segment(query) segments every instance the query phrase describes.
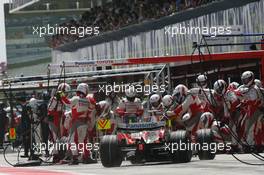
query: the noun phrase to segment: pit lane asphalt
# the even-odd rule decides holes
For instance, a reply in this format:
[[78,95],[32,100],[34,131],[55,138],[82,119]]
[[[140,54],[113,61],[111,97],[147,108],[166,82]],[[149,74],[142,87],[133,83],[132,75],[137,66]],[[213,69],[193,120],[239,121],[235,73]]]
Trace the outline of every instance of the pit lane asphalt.
[[[264,165],[260,166],[251,166],[243,164],[234,159],[231,155],[217,155],[215,160],[201,161],[197,157],[193,157],[192,161],[190,163],[174,164],[168,162],[154,163],[148,163],[144,165],[131,165],[131,163],[127,161],[123,162],[121,167],[109,168],[104,168],[100,162],[96,164],[84,164],[74,165],[70,166],[66,164],[64,165],[44,165],[36,167],[24,168],[12,168],[11,174],[15,174],[21,172],[26,169],[27,170],[39,170],[38,174],[53,174],[61,172],[61,174],[86,175],[151,175],[155,174],[178,175],[205,175],[209,174],[218,175],[232,175],[236,174],[243,175],[247,175],[264,174]],[[0,174],[10,174],[10,167],[5,161],[1,152],[0,153]],[[259,161],[251,155],[247,154],[239,154],[238,157],[244,161],[248,161],[252,163],[264,163],[263,161]],[[16,162],[16,154],[10,152],[7,156],[9,161]],[[40,170],[47,171],[50,173],[41,172]],[[9,171],[5,170],[9,168]]]

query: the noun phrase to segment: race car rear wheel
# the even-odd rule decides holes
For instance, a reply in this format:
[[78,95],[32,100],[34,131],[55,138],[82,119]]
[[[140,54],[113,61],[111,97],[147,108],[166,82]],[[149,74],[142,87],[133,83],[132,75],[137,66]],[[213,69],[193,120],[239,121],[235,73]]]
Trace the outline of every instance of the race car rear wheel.
[[212,142],[213,143],[214,143],[213,138],[213,134],[211,129],[201,129],[197,131],[197,144],[198,142],[201,146],[201,148],[205,145],[203,144],[207,144],[206,148],[208,148],[207,150],[201,149],[198,150],[198,156],[200,160],[213,160],[215,157],[215,149],[213,153],[211,149]]
[[178,130],[180,131],[171,132],[170,135],[170,140],[171,148],[170,153],[172,161],[176,163],[186,163],[191,161],[192,157],[192,151],[190,145],[190,139],[187,132],[184,130]]
[[102,164],[105,167],[117,167],[121,166],[122,161],[122,157],[121,150],[118,144],[118,140],[116,135],[106,135],[101,139],[100,146],[100,156]]

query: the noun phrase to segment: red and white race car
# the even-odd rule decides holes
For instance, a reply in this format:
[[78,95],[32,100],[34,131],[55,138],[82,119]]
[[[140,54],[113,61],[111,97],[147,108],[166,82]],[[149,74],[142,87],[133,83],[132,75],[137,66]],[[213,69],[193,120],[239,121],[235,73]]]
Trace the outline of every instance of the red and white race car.
[[182,130],[172,132],[167,125],[165,118],[161,120],[151,116],[146,118],[138,117],[129,115],[123,117],[123,122],[119,122],[117,125],[117,135],[106,135],[101,139],[100,146],[100,155],[102,164],[106,167],[110,167],[121,166],[122,162],[125,158],[133,163],[140,163],[158,161],[171,160],[175,162],[189,162],[192,157],[192,150],[178,150],[173,152],[169,149],[167,149],[169,144],[176,143],[189,143],[190,139],[186,131]]

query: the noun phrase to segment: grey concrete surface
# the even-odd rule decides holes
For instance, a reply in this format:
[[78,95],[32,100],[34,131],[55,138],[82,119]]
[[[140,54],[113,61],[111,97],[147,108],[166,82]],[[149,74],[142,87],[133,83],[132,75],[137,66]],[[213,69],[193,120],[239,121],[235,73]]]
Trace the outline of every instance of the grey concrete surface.
[[[70,166],[66,164],[64,165],[44,165],[36,167],[30,167],[30,169],[47,170],[57,172],[61,172],[79,175],[143,175],[163,174],[170,175],[190,175],[188,174],[197,175],[205,175],[209,174],[218,175],[232,175],[236,174],[241,175],[255,175],[264,173],[264,165],[260,166],[251,166],[243,164],[234,159],[231,155],[217,155],[215,160],[205,161],[199,161],[198,157],[194,157],[190,163],[176,164],[168,163],[148,163],[144,165],[131,165],[128,161],[123,162],[121,167],[113,168],[104,168],[100,162],[96,164],[84,164],[74,165]],[[244,161],[247,161],[253,163],[264,163],[264,161],[260,161],[251,155],[247,154],[239,154],[238,157]],[[5,161],[0,150],[0,167],[11,167]],[[16,161],[16,154],[11,152],[7,156],[8,160],[15,164]],[[13,169],[18,171],[19,171],[18,167]]]

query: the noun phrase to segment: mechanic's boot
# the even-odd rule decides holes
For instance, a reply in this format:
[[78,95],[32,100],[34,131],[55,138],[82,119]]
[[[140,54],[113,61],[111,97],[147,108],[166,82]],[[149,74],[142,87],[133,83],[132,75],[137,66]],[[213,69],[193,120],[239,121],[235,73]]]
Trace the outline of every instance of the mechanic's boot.
[[59,163],[60,161],[59,155],[54,155],[53,158],[52,163]]
[[88,164],[97,163],[97,160],[96,159],[86,158],[87,159],[83,159],[83,164]]
[[72,160],[69,162],[69,165],[78,165],[79,163],[78,156],[73,156]]

